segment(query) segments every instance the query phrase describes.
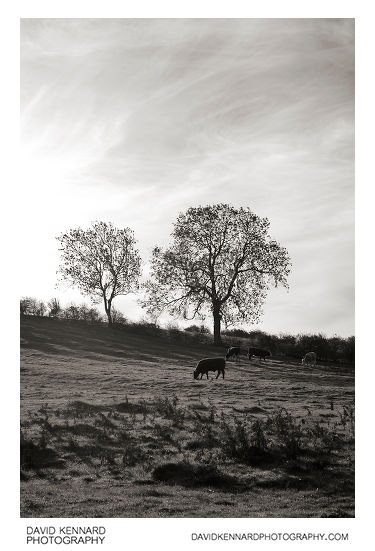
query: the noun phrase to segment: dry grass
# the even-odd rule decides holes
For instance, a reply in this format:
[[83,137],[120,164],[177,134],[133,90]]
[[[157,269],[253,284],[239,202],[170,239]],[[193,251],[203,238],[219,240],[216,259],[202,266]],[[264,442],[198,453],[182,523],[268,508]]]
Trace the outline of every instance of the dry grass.
[[261,365],[258,361],[227,364],[226,379],[193,380],[193,369],[200,358],[224,353],[208,345],[167,342],[161,338],[58,320],[28,319],[22,322],[21,389],[21,515],[27,517],[308,517],[354,516],[354,378],[352,372],[322,367],[303,367],[274,360]]

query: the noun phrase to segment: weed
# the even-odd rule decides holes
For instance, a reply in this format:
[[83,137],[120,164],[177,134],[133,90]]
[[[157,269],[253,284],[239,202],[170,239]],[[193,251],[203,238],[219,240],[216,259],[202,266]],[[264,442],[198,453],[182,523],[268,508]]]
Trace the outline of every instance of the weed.
[[129,441],[126,446],[123,452],[122,458],[122,462],[124,466],[128,467],[132,467],[141,462],[145,462],[147,455],[135,442]]
[[333,450],[339,449],[344,440],[333,430],[325,427],[321,425],[319,421],[316,421],[312,426],[308,428],[306,432],[307,440],[307,445],[311,445],[314,455],[324,454],[323,455],[331,454]]
[[228,424],[222,415],[221,427],[222,429],[222,436],[220,439],[222,452],[227,456],[238,461],[251,465],[261,465],[273,459],[267,449],[267,442],[263,433],[263,429],[259,421],[255,421],[250,428],[242,421],[238,419],[234,419],[234,425]]
[[295,420],[290,413],[283,408],[280,408],[277,412],[268,418],[266,422],[266,427],[274,432],[274,433],[285,452],[287,458],[294,459],[301,451],[301,442],[303,434],[301,427]]
[[143,399],[139,404],[134,404],[129,402],[127,395],[125,398],[125,402],[120,403],[114,406],[115,410],[121,413],[128,413],[133,415],[134,416],[139,413],[140,414],[146,415],[148,412],[148,408],[146,403]]
[[170,427],[165,425],[161,425],[157,423],[153,426],[153,431],[157,437],[161,438],[166,441],[172,441],[172,432]]
[[168,397],[162,398],[156,398],[154,401],[154,406],[157,412],[164,417],[172,420],[173,426],[180,428],[182,428],[185,417],[185,411],[182,409],[177,407],[178,401],[177,396],[174,396],[171,401]]
[[45,431],[44,429],[41,434],[39,439],[38,446],[41,449],[45,449],[47,448],[48,440],[49,440],[46,429]]
[[[199,427],[201,423],[209,423],[213,424],[215,423],[215,419],[217,415],[217,411],[216,407],[213,403],[212,400],[209,400],[209,407],[205,406],[203,403],[199,409],[203,410],[201,414],[196,408],[192,409],[192,413],[199,425]],[[207,414],[204,413],[204,411],[207,411]]]
[[195,432],[197,432],[199,436],[195,439],[189,441],[186,445],[186,449],[195,450],[201,448],[201,449],[205,448],[210,449],[219,446],[219,441],[211,425],[202,424],[195,427]]
[[100,460],[100,465],[101,467],[106,466],[112,466],[116,465],[116,463],[115,459],[111,454],[111,453],[106,450],[104,453],[102,453],[98,456]]
[[260,420],[256,420],[252,423],[251,428],[251,440],[253,445],[258,448],[262,450],[266,450],[268,446],[267,440],[265,435],[263,423]]
[[127,441],[131,439],[131,438],[130,434],[127,431],[123,430],[119,430],[116,435],[117,439],[117,442],[121,444],[125,441]]
[[351,435],[354,437],[355,429],[355,410],[354,405],[350,405],[352,406],[343,406],[343,409],[341,413],[339,410],[340,421],[341,425],[345,428],[348,427]]

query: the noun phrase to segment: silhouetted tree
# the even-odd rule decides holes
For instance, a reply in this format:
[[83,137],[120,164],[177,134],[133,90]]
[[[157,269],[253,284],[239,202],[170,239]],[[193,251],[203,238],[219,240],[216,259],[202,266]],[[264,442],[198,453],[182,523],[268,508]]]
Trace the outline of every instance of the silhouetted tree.
[[57,237],[61,245],[60,249],[62,262],[59,271],[63,279],[68,281],[91,299],[94,304],[103,300],[108,323],[112,323],[111,309],[113,300],[116,296],[128,294],[137,290],[140,273],[140,258],[138,252],[134,247],[135,243],[133,233],[129,228],[121,229],[115,228],[111,223],[95,222],[90,229],[84,230],[80,228],[71,230]]
[[214,343],[221,344],[221,321],[227,326],[237,322],[257,322],[261,314],[261,309],[271,282],[287,286],[287,277],[290,271],[290,260],[287,251],[268,235],[269,221],[252,213],[249,208],[235,208],[226,204],[219,204],[213,206],[190,208],[178,216],[172,235],[174,241],[166,250],[156,247],[153,251],[151,266],[151,279],[145,284],[146,295],[142,303],[151,315],[165,309],[172,315],[181,315],[186,319],[192,319],[199,316],[203,319],[208,312],[212,315],[214,328]]

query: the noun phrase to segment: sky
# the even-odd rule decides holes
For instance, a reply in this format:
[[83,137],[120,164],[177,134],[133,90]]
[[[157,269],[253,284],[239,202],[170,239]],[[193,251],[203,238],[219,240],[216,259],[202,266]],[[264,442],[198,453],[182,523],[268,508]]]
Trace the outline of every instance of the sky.
[[[27,266],[20,294],[46,300],[58,295],[63,303],[88,301],[72,288],[55,288],[59,259],[57,235],[73,227],[87,227],[95,220],[112,221],[116,226],[133,228],[147,275],[151,249],[156,245],[167,246],[176,216],[190,207],[222,202],[247,207],[270,221],[270,235],[288,250],[293,262],[288,291],[282,288],[270,291],[261,322],[255,327],[271,333],[321,332],[345,337],[354,334],[354,20],[345,19],[23,19],[21,25],[21,148],[20,171],[22,199],[22,219],[25,230],[23,257]],[[132,321],[146,316],[133,295],[118,298],[115,305]]]

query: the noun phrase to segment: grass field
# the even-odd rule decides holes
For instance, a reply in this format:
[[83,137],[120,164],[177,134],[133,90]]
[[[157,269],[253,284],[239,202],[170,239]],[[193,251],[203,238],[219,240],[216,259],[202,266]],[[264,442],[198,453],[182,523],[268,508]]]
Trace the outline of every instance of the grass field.
[[193,370],[199,358],[224,355],[224,350],[198,341],[175,342],[162,337],[77,322],[39,318],[23,318],[21,322],[21,517],[354,517],[354,369],[341,366],[302,366],[276,358],[263,362],[242,358],[240,364],[228,360],[225,378],[193,380]]

